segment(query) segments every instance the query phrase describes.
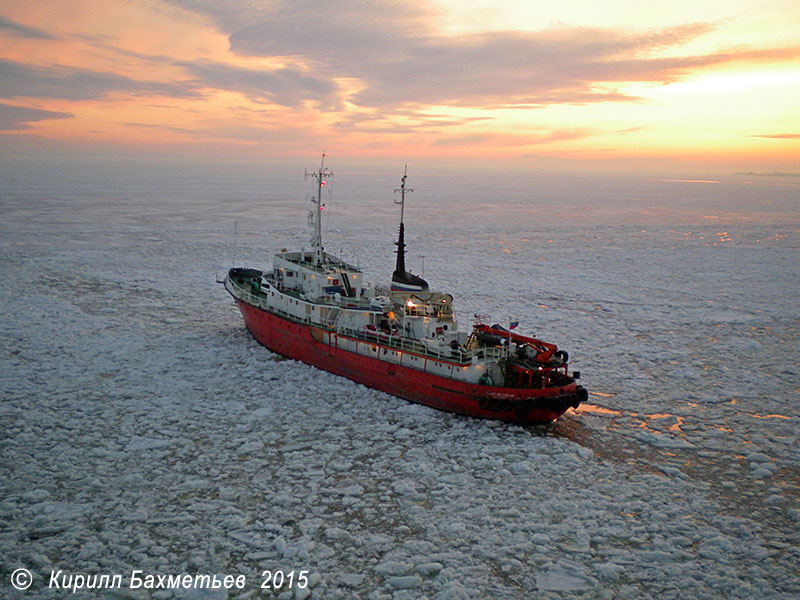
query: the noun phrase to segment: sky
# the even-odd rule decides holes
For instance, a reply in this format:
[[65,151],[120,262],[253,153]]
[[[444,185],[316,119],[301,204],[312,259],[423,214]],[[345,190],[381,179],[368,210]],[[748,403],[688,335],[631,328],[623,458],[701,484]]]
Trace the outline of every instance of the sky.
[[507,166],[600,172],[627,171],[696,175],[720,173],[800,174],[800,3],[795,0],[549,1],[405,0],[0,0],[0,151],[7,155],[57,154],[234,157],[262,160],[315,156],[323,150],[339,159]]

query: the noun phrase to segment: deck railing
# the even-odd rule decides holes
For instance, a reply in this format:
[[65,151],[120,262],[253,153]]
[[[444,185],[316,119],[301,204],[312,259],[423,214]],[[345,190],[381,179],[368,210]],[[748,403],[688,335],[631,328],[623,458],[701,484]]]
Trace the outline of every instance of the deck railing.
[[475,357],[480,361],[497,361],[505,357],[505,351],[499,348],[491,347],[484,347],[468,350],[462,348],[454,349],[447,347],[439,351],[425,345],[419,341],[399,336],[382,335],[377,332],[341,327],[336,331],[341,335],[399,350],[423,355],[431,359],[458,363],[462,365],[469,365]]
[[497,361],[505,357],[505,351],[497,347],[481,347],[468,350],[462,348],[454,349],[447,347],[439,351],[425,345],[419,341],[397,336],[381,334],[377,331],[359,330],[341,326],[337,327],[334,319],[328,319],[322,322],[316,322],[307,317],[299,317],[273,306],[269,306],[267,296],[253,293],[248,284],[241,285],[229,278],[228,283],[235,288],[237,297],[250,304],[276,314],[294,322],[318,326],[337,333],[341,335],[403,351],[413,352],[437,360],[456,362],[462,365],[471,364],[473,357],[482,362],[487,361]]

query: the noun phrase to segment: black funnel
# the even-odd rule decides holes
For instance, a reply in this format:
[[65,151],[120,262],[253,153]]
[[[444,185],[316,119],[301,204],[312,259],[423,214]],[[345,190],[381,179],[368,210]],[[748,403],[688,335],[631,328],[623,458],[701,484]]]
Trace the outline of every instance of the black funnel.
[[398,241],[394,243],[397,247],[397,256],[396,267],[392,277],[392,282],[402,285],[418,288],[424,291],[429,289],[428,283],[423,279],[406,271],[405,264],[405,256],[404,229],[404,225],[401,221],[400,225]]

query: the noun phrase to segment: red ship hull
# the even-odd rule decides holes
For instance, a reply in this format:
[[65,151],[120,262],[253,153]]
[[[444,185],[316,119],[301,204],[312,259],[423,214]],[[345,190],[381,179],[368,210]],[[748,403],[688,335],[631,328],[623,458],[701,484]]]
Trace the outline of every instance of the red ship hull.
[[247,328],[258,342],[274,352],[349,379],[374,389],[440,410],[475,417],[499,420],[520,424],[541,424],[551,422],[585,399],[586,391],[574,382],[562,387],[538,388],[514,388],[477,385],[429,373],[331,346],[315,338],[314,331],[322,331],[311,326],[289,320],[236,299]]

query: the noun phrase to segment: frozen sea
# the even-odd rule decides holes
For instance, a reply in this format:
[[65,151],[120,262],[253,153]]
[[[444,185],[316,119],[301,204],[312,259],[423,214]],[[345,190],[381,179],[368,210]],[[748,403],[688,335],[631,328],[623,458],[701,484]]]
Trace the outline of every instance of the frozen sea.
[[[452,292],[463,328],[476,312],[521,321],[520,329],[566,348],[590,393],[589,403],[549,426],[522,427],[447,414],[406,402],[270,353],[250,337],[232,300],[214,278],[235,263],[268,268],[274,251],[308,245],[306,164],[205,163],[74,159],[70,161],[3,159],[0,178],[0,598],[226,598],[452,600],[543,598],[800,598],[800,448],[797,410],[800,386],[800,180],[737,175],[714,182],[437,172],[410,165],[407,213],[408,264],[437,288]],[[386,282],[393,268],[398,211],[391,198],[402,173],[337,165],[334,159],[324,226],[327,249],[360,264],[374,282]],[[128,577],[135,569],[147,574],[246,575],[244,589],[128,589]],[[123,574],[123,589],[69,592],[48,587],[52,571],[65,575]],[[310,586],[261,590],[263,571],[306,572]],[[30,590],[16,592],[9,578],[20,567],[34,576]]]

